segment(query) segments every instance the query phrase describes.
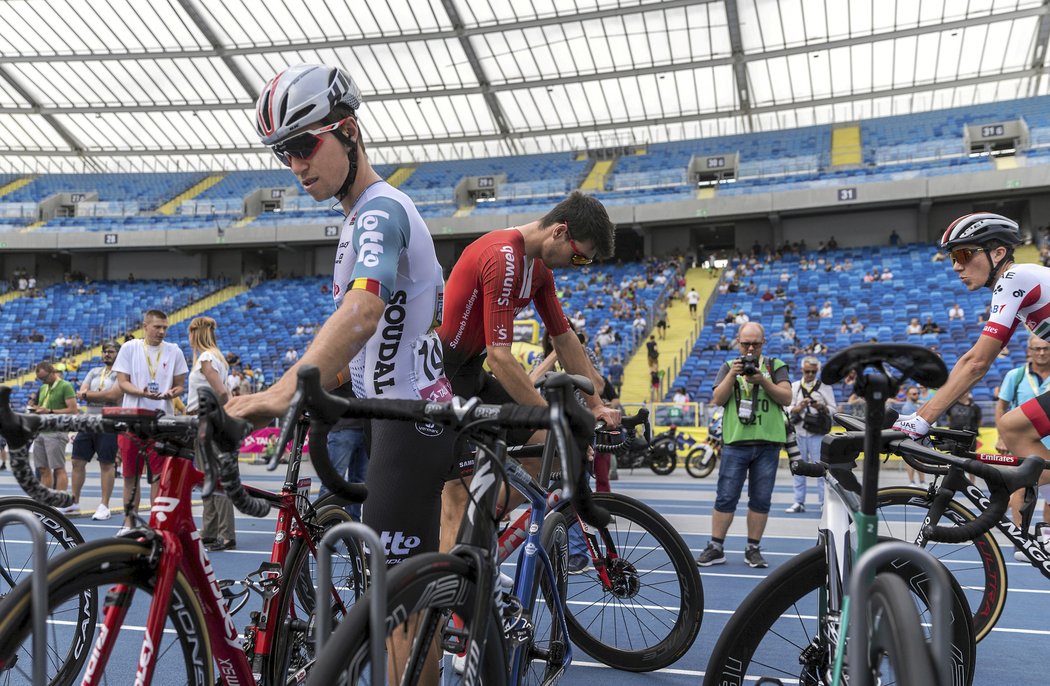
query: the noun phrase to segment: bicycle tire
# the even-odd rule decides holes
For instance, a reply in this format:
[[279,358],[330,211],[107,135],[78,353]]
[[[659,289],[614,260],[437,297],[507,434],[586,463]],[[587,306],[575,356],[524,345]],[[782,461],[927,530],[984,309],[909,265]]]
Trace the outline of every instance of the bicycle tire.
[[[819,601],[817,590],[829,579],[824,546],[820,544],[808,549],[772,571],[741,603],[725,626],[712,651],[705,673],[703,686],[742,686],[762,677],[796,680],[804,686],[814,686],[828,683],[830,649],[823,641],[828,634],[837,635],[837,627],[824,627],[825,632],[818,634],[817,620]],[[951,611],[951,643],[953,686],[968,686],[972,683],[976,650],[971,621],[954,621],[967,615],[966,599],[956,580],[952,578],[954,602]],[[911,564],[894,561],[877,572],[891,571],[902,577],[909,589],[922,588],[927,582],[926,574]],[[928,621],[924,598],[913,594],[911,598],[919,600],[923,620]],[[752,664],[766,672],[760,675],[747,673]]]
[[704,446],[696,448],[690,451],[686,458],[685,465],[686,470],[693,478],[704,478],[711,474],[717,464],[717,456],[713,455],[714,450],[710,446],[705,444]]
[[[80,669],[90,652],[90,644],[87,637],[94,632],[97,609],[97,598],[95,594],[86,593],[79,596],[75,610],[71,609],[79,619],[59,638],[60,627],[51,627],[53,640],[49,641],[49,674],[55,674],[51,683],[61,683],[63,674],[73,673]],[[0,512],[16,509],[25,509],[35,516],[43,527],[48,560],[85,542],[81,534],[69,519],[55,509],[26,497],[14,496],[0,499]],[[0,539],[0,597],[6,597],[18,583],[32,572],[32,554],[30,540],[20,538],[11,542],[6,536],[12,529],[4,528],[5,537]],[[9,683],[4,673],[0,673],[0,684]],[[78,631],[73,627],[84,622],[84,631]],[[27,650],[24,657],[27,661],[32,657]]]
[[[408,558],[389,571],[387,579],[387,612],[386,629],[388,638],[395,631],[406,631],[409,620],[423,611],[418,630],[434,634],[442,645],[448,649],[458,637],[448,625],[449,613],[455,613],[464,623],[463,632],[468,631],[476,601],[484,602],[491,608],[484,652],[478,659],[479,671],[484,686],[503,686],[508,680],[508,661],[500,619],[494,603],[487,599],[476,599],[476,572],[468,562],[457,556],[438,553],[428,553]],[[349,613],[330,638],[328,646],[322,650],[307,677],[307,686],[325,686],[370,683],[369,656],[370,644],[369,615],[372,597],[370,591]],[[459,675],[449,666],[444,666],[443,683],[456,683]],[[396,656],[390,657],[388,644],[388,663],[401,664]],[[388,678],[400,683],[400,675],[395,679],[388,672]],[[435,641],[426,641],[431,647]]]
[[[868,667],[872,672],[872,683],[937,686],[938,682],[931,653],[922,628],[920,616],[903,579],[894,573],[882,573],[877,575],[870,589],[869,604],[870,633]],[[883,659],[889,662],[890,674],[883,674]],[[849,666],[850,671],[856,671],[857,667],[852,661]]]
[[[310,667],[315,658],[311,636],[316,598],[316,557],[305,539],[300,538],[293,543],[282,571],[281,591],[277,617],[283,622],[275,634],[266,669],[271,684],[285,684],[290,676]],[[354,542],[346,554],[333,553],[333,585],[346,591],[339,594],[344,606],[349,608],[363,595],[367,582],[365,571],[367,564],[364,552],[359,543]],[[318,509],[307,525],[312,525],[313,532],[311,536],[314,546],[318,545],[325,532],[336,525],[353,520],[341,506],[329,505]],[[343,613],[338,610],[333,602],[332,612],[333,626],[342,620]]]
[[677,458],[676,447],[673,439],[669,438],[654,442],[650,450],[650,469],[656,474],[661,476],[671,474],[677,466]]
[[[563,634],[559,617],[549,609],[555,607],[555,599],[544,567],[538,563],[532,593],[533,607],[531,617],[533,638],[522,648],[526,652],[517,683],[529,686],[552,682],[559,672],[568,643],[567,637]],[[550,514],[544,521],[541,533],[541,544],[550,559],[558,586],[558,591],[563,607],[567,585],[568,530],[565,519],[559,512]],[[542,596],[543,603],[536,602]]]
[[[69,621],[52,615],[56,609],[61,610],[65,602],[89,590],[106,597],[106,602],[128,602],[132,608],[122,629],[129,629],[124,634],[133,634],[124,650],[119,643],[100,677],[103,683],[124,684],[134,683],[143,632],[131,629],[129,625],[140,623],[139,616],[143,619],[150,603],[135,605],[136,593],[117,595],[114,587],[122,584],[144,593],[151,601],[155,566],[152,544],[128,539],[104,539],[83,544],[54,558],[42,573],[47,573],[49,627]],[[170,599],[168,619],[163,637],[173,642],[155,646],[154,651],[158,656],[157,673],[169,678],[174,674],[186,672],[185,683],[194,686],[214,686],[213,662],[203,610],[188,579],[181,572],[176,575]],[[14,654],[29,650],[22,644],[31,643],[31,596],[29,583],[21,583],[0,604],[0,658],[5,666]],[[75,671],[63,673],[61,680],[53,679],[52,684],[79,683],[85,673],[92,668],[92,660]],[[14,666],[29,681],[28,664]],[[128,658],[125,665],[114,658],[119,656]]]
[[[1008,588],[1007,569],[1001,548],[991,532],[987,532],[966,544],[954,544],[926,541],[923,547],[940,561],[958,580],[965,592],[973,614],[975,635],[978,642],[988,635],[999,619],[1004,609]],[[887,487],[878,490],[879,531],[885,535],[909,542],[915,542],[927,515],[931,500],[928,490],[910,487]],[[956,500],[951,500],[939,524],[949,523],[958,526],[974,520],[975,515]]]
[[[593,658],[613,668],[635,672],[653,671],[673,664],[689,650],[698,635],[703,618],[704,600],[702,583],[690,550],[676,530],[653,509],[637,500],[617,493],[594,493],[594,504],[608,510],[614,519],[599,538],[599,558],[609,570],[612,587],[606,588],[593,567],[583,573],[569,577],[566,601],[566,616],[570,637],[577,646]],[[605,531],[614,545],[620,558],[609,558]],[[596,589],[602,595],[594,599]]]

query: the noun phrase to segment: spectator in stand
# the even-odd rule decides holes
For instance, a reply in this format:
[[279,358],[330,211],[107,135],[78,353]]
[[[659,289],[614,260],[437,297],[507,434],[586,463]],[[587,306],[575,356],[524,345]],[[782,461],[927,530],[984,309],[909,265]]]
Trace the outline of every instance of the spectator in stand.
[[849,327],[850,333],[860,333],[864,332],[865,328],[864,324],[860,322],[856,316],[852,316],[850,321],[850,325]]
[[828,249],[836,249],[839,247],[837,241],[834,236],[831,236],[828,241],[827,246]]
[[814,304],[808,307],[807,314],[807,319],[815,320],[820,318],[819,312],[817,306]]
[[651,368],[650,373],[650,402],[659,402],[660,398],[660,388],[661,376],[659,371]]
[[573,316],[571,321],[576,331],[581,331],[585,330],[587,321],[586,317],[582,311],[578,310]]
[[655,337],[652,334],[646,344],[648,364],[650,371],[657,371],[659,364],[659,353]]
[[942,330],[940,326],[934,322],[932,316],[927,316],[925,323],[922,326],[921,331],[923,334],[938,333],[938,334],[942,332]]
[[301,336],[305,335],[305,328],[304,324],[300,323],[296,328],[294,334],[296,336]]
[[635,318],[632,324],[632,328],[634,329],[636,337],[644,333],[647,327],[647,323],[645,317],[640,312]]
[[955,303],[952,308],[949,309],[948,314],[950,321],[960,321],[964,320],[965,314],[963,309],[959,303]]
[[37,280],[35,276],[29,276],[27,283],[28,290],[32,290],[36,289],[37,285]]
[[832,305],[830,301],[825,301],[822,307],[819,312],[819,318],[829,318],[833,317],[833,312]]
[[918,335],[922,333],[922,327],[920,323],[918,318],[913,317],[906,328],[906,335]]
[[734,318],[733,323],[738,326],[741,326],[749,321],[749,315],[745,312],[741,310],[737,314]]
[[665,340],[666,336],[667,322],[666,306],[662,303],[657,306],[656,319],[656,328],[660,338],[660,340]]
[[839,328],[839,332],[843,334],[849,334],[849,322],[847,318],[843,317],[841,324]]
[[52,344],[52,348],[62,348],[66,346],[67,340],[64,334],[60,333],[54,340]]
[[881,281],[889,281],[895,277],[889,267],[883,269],[882,273],[879,277]]
[[[37,414],[69,414],[74,415],[78,413],[75,390],[69,382],[62,379],[55,367],[50,362],[41,362],[36,365],[36,378],[42,384],[36,395],[29,403],[29,411]],[[61,431],[40,432],[33,444],[33,459],[35,467],[39,470],[39,480],[43,486],[64,492],[68,486],[65,462],[65,450],[69,440],[69,432]],[[59,508],[60,512],[69,513],[79,512],[79,505],[75,503],[65,508]]]
[[774,291],[774,296],[777,300],[786,297],[786,292],[782,285],[778,284]]
[[695,288],[691,288],[687,295],[687,301],[691,318],[695,321],[697,318],[697,311],[700,298],[699,294]]
[[869,273],[865,273],[861,281],[865,284],[870,284],[877,280],[877,277],[873,276],[873,274]]
[[987,304],[983,312],[978,315],[977,319],[977,323],[980,324],[987,322],[990,317],[990,304]]
[[900,237],[894,228],[889,238],[889,243],[891,246],[895,246],[899,245],[900,241]]
[[675,389],[672,401],[676,406],[684,410],[686,409],[689,402],[690,402],[690,398],[684,387],[680,386]]
[[284,361],[290,365],[295,363],[298,359],[299,355],[295,348],[289,347],[284,355]]
[[774,300],[776,297],[771,290],[767,286],[761,296],[761,300],[768,302]]

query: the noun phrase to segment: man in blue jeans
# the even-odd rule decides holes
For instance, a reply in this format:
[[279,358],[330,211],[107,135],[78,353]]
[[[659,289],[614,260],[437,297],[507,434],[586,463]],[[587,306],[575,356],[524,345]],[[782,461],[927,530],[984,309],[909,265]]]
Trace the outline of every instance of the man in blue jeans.
[[[336,472],[343,476],[350,482],[365,482],[368,460],[364,428],[366,420],[351,418],[342,418],[330,431],[328,437],[328,448],[331,462]],[[344,507],[354,521],[361,521],[361,504],[353,503]],[[349,397],[354,397],[349,383],[332,390],[333,394]],[[318,497],[324,496],[329,490],[322,482]]]
[[786,441],[786,431],[783,408],[791,403],[791,387],[786,363],[776,358],[768,358],[762,354],[765,339],[763,327],[754,321],[741,326],[738,334],[740,356],[723,364],[716,379],[712,402],[725,408],[723,419],[723,448],[720,462],[715,504],[712,516],[712,539],[696,562],[703,567],[725,563],[724,542],[735,513],[745,478],[749,483],[745,563],[754,568],[769,567],[760,552],[760,541],[767,521],[780,453]]

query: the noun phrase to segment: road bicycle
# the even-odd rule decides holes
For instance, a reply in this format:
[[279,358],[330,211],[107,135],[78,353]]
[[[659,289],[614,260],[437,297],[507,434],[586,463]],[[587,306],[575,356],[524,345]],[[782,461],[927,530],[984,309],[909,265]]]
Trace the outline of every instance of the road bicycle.
[[[1004,471],[981,462],[966,460],[923,447],[900,432],[874,430],[882,425],[883,398],[892,396],[905,376],[934,387],[942,383],[948,372],[940,359],[926,349],[911,345],[854,345],[833,357],[823,369],[822,382],[836,384],[851,368],[858,371],[858,391],[870,395],[866,422],[847,415],[834,415],[837,422],[851,430],[824,438],[820,464],[808,464],[792,460],[792,472],[814,477],[826,476],[826,500],[815,546],[779,567],[753,590],[738,608],[719,637],[708,664],[704,684],[729,686],[743,684],[747,679],[797,679],[800,684],[839,684],[844,673],[853,685],[858,679],[873,678],[882,682],[951,684],[965,686],[972,681],[976,647],[968,602],[954,577],[942,575],[950,589],[947,606],[931,602],[931,595],[948,589],[931,582],[931,573],[941,575],[940,563],[909,545],[900,557],[884,558],[873,578],[861,573],[855,565],[866,553],[875,555],[878,518],[875,516],[879,452],[911,455],[936,464],[951,464],[988,481],[997,513],[969,524],[968,534],[989,527],[1001,514],[1014,487],[1033,482],[1043,462],[1031,457],[1020,468]],[[871,640],[865,655],[844,648],[851,599],[872,619],[871,626],[854,627]],[[949,538],[961,533],[949,527],[932,527],[926,534],[931,539]],[[866,453],[862,488],[852,470],[862,449]],[[846,595],[852,582],[853,588],[868,586],[866,601]],[[951,617],[946,626],[931,621],[931,608]],[[934,624],[937,650],[932,655],[926,625]]]
[[[574,389],[592,392],[590,380],[561,373],[549,375],[541,385],[549,407],[482,404],[476,399],[439,403],[409,400],[360,400],[339,398],[323,392],[315,370],[303,368],[299,373],[300,385],[292,405],[308,410],[312,420],[311,445],[342,416],[431,422],[452,427],[476,446],[476,461],[466,509],[455,547],[448,554],[426,553],[406,559],[388,573],[386,637],[372,637],[369,627],[370,593],[355,606],[330,639],[340,650],[323,651],[310,673],[307,684],[360,683],[373,679],[370,642],[383,639],[389,679],[412,685],[443,660],[443,652],[463,656],[462,673],[448,665],[443,680],[489,684],[554,683],[573,660],[563,600],[566,587],[567,530],[564,517],[556,512],[545,518],[549,496],[518,463],[508,461],[505,431],[512,428],[545,429],[562,463],[561,500],[569,501],[587,526],[602,528],[609,523],[609,513],[596,505],[584,484],[583,456],[594,435],[594,418],[574,400]],[[501,484],[521,487],[532,507],[511,593],[501,593],[496,553],[500,503]],[[337,493],[347,485],[326,462],[323,449],[314,458],[318,473],[328,488]]]
[[[32,469],[19,467],[19,463],[12,459],[12,468],[18,481],[26,484],[24,488],[41,498],[41,502],[29,497],[13,496],[0,498],[0,513],[15,509],[26,510],[38,519],[43,528],[47,559],[51,559],[61,553],[84,543],[83,536],[71,521],[55,508],[69,505],[73,500],[69,494],[52,491],[55,495],[38,492],[26,478],[26,473],[32,477]],[[83,632],[68,632],[56,624],[49,625],[48,648],[46,655],[47,671],[58,679],[66,678],[63,669],[74,664],[89,652],[90,646],[89,635],[94,630],[98,601],[97,594],[86,590],[67,604],[63,619],[73,626],[85,627]],[[13,537],[11,528],[6,528],[0,538],[0,597],[6,597],[21,582],[33,574],[31,542],[28,538]],[[19,669],[0,672],[0,686],[11,683],[28,682],[32,657],[31,643],[27,643],[11,660]]]
[[[613,517],[605,528],[589,527],[567,501],[559,500],[557,486],[550,492],[538,484],[549,484],[554,447],[549,441],[540,455],[543,459],[536,481],[511,484],[532,502],[545,495],[549,511],[563,515],[569,527],[579,526],[591,564],[585,571],[567,577],[564,611],[571,641],[594,659],[616,669],[638,672],[656,671],[674,663],[690,649],[701,627],[704,604],[702,582],[687,544],[669,522],[646,504],[619,493],[593,493],[591,499]],[[622,418],[620,430],[596,431],[595,450],[614,453],[624,450],[635,438],[638,426],[643,428],[642,437],[650,436],[648,409],[642,407],[635,416]],[[526,542],[526,533],[537,510],[531,505],[499,534],[498,563],[502,564]],[[528,446],[507,450],[510,457],[535,456],[535,450]]]
[[[208,413],[222,413],[213,394],[207,388],[200,394],[201,417],[166,417],[155,411],[106,407],[102,415],[20,415],[10,411],[10,389],[0,387],[0,430],[12,448],[11,459],[18,469],[27,469],[26,442],[39,431],[129,432],[155,443],[157,453],[165,458],[156,485],[149,523],[119,537],[90,542],[56,556],[41,573],[48,575],[50,627],[62,627],[70,637],[78,632],[95,641],[89,653],[67,659],[50,678],[52,684],[82,683],[149,684],[158,673],[167,682],[214,686],[215,669],[228,684],[282,684],[300,681],[314,659],[308,633],[314,609],[313,561],[317,542],[328,527],[349,520],[338,498],[319,508],[306,500],[310,480],[297,478],[302,450],[294,450],[282,492],[273,494],[240,484],[235,451],[251,427],[225,418],[217,431]],[[191,496],[197,486],[208,495],[219,479],[237,509],[260,518],[276,508],[278,516],[271,558],[257,572],[264,595],[262,611],[254,615],[242,642],[191,514]],[[15,658],[29,646],[29,585],[21,582],[0,604],[0,673],[23,674]],[[333,617],[341,619],[363,589],[363,564],[357,550],[348,548],[340,559],[340,570],[331,589]],[[96,635],[66,618],[68,605],[88,591],[104,599]],[[220,462],[212,438],[222,441],[227,451]],[[193,464],[195,455],[201,458],[201,470]],[[363,487],[352,495],[363,500]],[[64,646],[61,635],[51,645]]]
[[[927,488],[900,486],[879,489],[878,497],[879,524],[890,536],[920,545],[940,560],[957,579],[966,593],[972,610],[976,637],[979,642],[991,632],[1002,614],[1008,590],[1007,568],[1001,546],[991,531],[978,532],[949,542],[932,541],[923,531],[927,526],[965,527],[978,518],[996,517],[994,527],[1044,576],[1050,579],[1050,554],[1029,530],[1036,498],[1035,487],[1029,488],[1020,526],[990,501],[986,493],[968,480],[962,469],[954,465],[945,466],[910,456],[904,456],[911,466],[936,477]],[[1018,466],[1023,461],[1015,456],[972,452],[977,436],[972,432],[934,427],[929,434],[934,447],[961,458],[993,465]]]

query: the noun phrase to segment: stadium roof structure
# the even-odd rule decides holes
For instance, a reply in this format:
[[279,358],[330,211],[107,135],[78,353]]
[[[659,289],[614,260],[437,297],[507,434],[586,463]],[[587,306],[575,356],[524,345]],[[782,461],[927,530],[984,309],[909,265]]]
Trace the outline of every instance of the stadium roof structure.
[[254,101],[266,81],[289,63],[318,62],[343,65],[359,84],[365,97],[360,116],[373,162],[409,162],[572,150],[762,131],[923,111],[1048,93],[1045,55],[1050,28],[1050,0],[300,0],[5,0],[0,9],[0,172],[265,168],[278,164],[256,140],[252,122]]

